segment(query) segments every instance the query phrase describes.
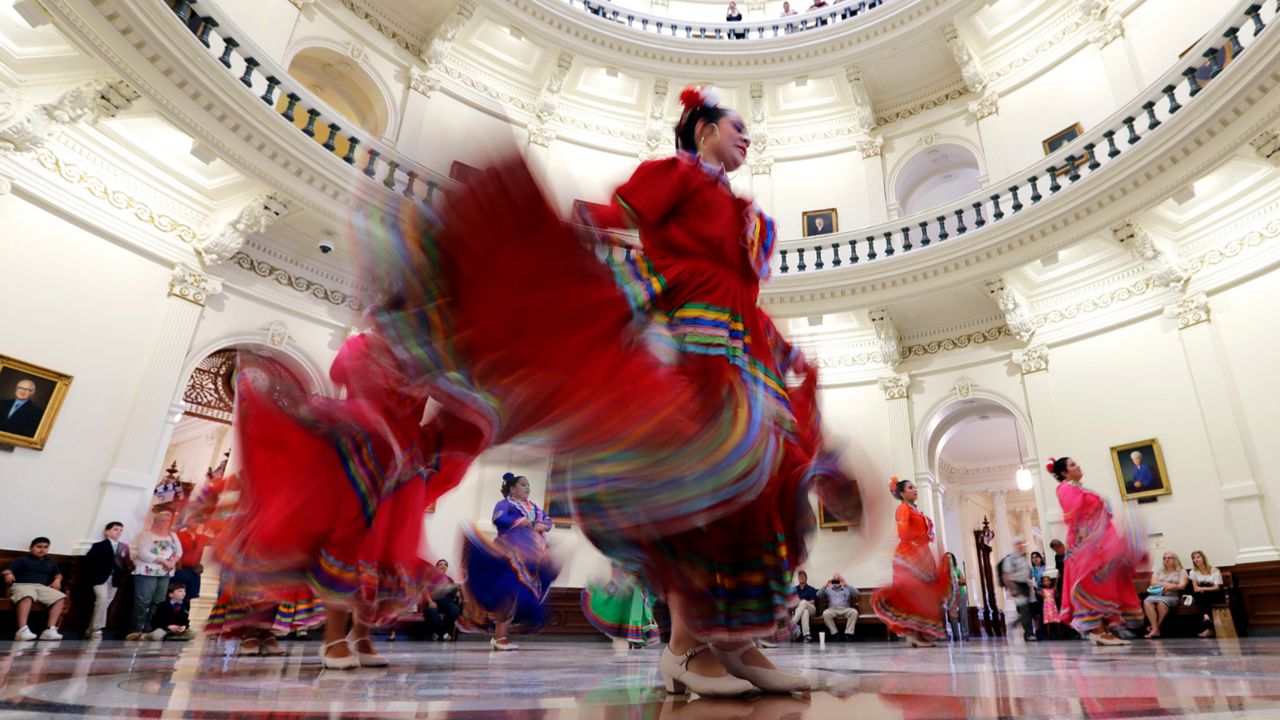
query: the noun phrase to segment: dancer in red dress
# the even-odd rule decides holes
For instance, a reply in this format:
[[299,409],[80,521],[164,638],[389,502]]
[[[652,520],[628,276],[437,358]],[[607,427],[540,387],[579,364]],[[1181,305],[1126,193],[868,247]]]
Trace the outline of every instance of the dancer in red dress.
[[1128,641],[1114,635],[1110,630],[1121,625],[1142,622],[1143,615],[1134,584],[1135,568],[1145,563],[1145,554],[1135,536],[1122,536],[1116,529],[1110,504],[1104,497],[1080,484],[1084,472],[1073,459],[1064,457],[1047,461],[1046,468],[1058,481],[1057,494],[1068,529],[1067,553],[1062,580],[1061,622],[1069,623],[1097,645],[1128,645]]
[[[668,690],[721,696],[808,688],[808,679],[777,671],[751,642],[785,624],[790,573],[804,559],[806,538],[815,525],[807,498],[811,489],[852,517],[859,513],[857,490],[823,449],[816,407],[816,373],[781,336],[756,301],[774,248],[774,223],[750,201],[735,196],[725,173],[741,167],[750,143],[742,117],[718,104],[710,88],[686,89],[675,157],[643,163],[617,191],[611,206],[582,219],[596,228],[638,228],[641,250],[600,264],[598,234],[567,226],[553,211],[522,159],[508,159],[452,195],[439,224],[408,214],[388,218],[373,202],[356,221],[372,287],[389,288],[396,301],[376,307],[368,315],[399,360],[408,387],[429,387],[433,398],[480,430],[484,446],[527,438],[552,451],[578,526],[594,544],[665,597],[673,614],[672,640],[661,662]],[[674,360],[664,363],[645,343],[656,334],[674,348]]]
[[428,425],[421,425],[428,393],[407,381],[385,343],[376,335],[360,335],[344,343],[329,373],[336,386],[346,388],[346,399],[308,397],[283,367],[243,351],[240,358],[236,419],[243,491],[235,512],[215,546],[222,563],[231,569],[232,589],[239,597],[290,601],[301,586],[318,594],[325,602],[325,637],[320,652],[324,666],[337,669],[388,664],[369,641],[370,625],[397,617],[437,579],[439,574],[419,557],[423,515],[429,504],[458,482],[475,453],[478,435],[447,412],[438,413]]
[[912,482],[895,478],[890,479],[890,491],[900,503],[895,515],[899,541],[893,558],[893,584],[876,592],[871,599],[871,608],[891,631],[902,637],[913,647],[934,647],[930,640],[945,638],[946,632],[942,619],[942,605],[951,583],[950,569],[936,557],[929,544],[934,540],[933,521],[915,507],[918,491]]

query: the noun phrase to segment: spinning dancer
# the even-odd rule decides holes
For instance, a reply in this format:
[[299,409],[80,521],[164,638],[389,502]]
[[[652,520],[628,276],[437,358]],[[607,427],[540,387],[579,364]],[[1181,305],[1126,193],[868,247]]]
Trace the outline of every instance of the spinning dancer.
[[1068,550],[1061,585],[1062,589],[1060,615],[1061,622],[1069,623],[1096,645],[1129,645],[1128,641],[1115,636],[1110,629],[1125,624],[1141,622],[1143,615],[1133,582],[1136,567],[1145,562],[1145,555],[1136,537],[1124,538],[1115,528],[1110,503],[1097,493],[1080,485],[1083,471],[1073,459],[1066,457],[1047,461],[1046,468],[1058,481],[1057,494],[1068,530],[1067,546]]
[[583,589],[581,603],[584,614],[590,623],[608,637],[626,642],[631,648],[639,648],[655,644],[660,641],[660,632],[652,610],[652,599],[645,586],[615,563],[611,563],[611,577],[605,582],[591,582]]
[[[720,696],[808,689],[808,679],[777,671],[751,642],[785,622],[790,571],[806,556],[805,537],[815,527],[807,496],[815,487],[825,502],[854,518],[860,511],[857,489],[822,450],[816,403],[816,374],[756,304],[774,246],[774,223],[750,202],[734,195],[725,174],[743,165],[750,142],[741,115],[720,105],[710,87],[684,90],[674,157],[643,163],[617,191],[612,205],[582,220],[597,228],[637,227],[642,249],[603,268],[587,236],[558,219],[521,159],[504,159],[482,177],[452,193],[439,225],[409,212],[390,217],[373,201],[355,221],[358,248],[368,251],[369,284],[394,298],[368,314],[399,360],[408,387],[426,386],[446,409],[479,429],[485,446],[527,438],[554,452],[576,521],[590,541],[665,597],[673,613],[672,640],[660,663],[668,691]],[[654,325],[676,352],[666,365],[642,340]]]
[[912,482],[894,477],[890,481],[890,492],[901,502],[895,514],[899,543],[894,553],[892,586],[875,592],[870,605],[892,632],[905,638],[911,647],[934,647],[929,640],[946,638],[946,632],[942,619],[942,603],[952,581],[950,569],[938,561],[929,546],[934,538],[933,522],[916,507],[918,491]]
[[513,624],[526,632],[540,629],[544,621],[543,605],[558,570],[548,554],[545,536],[552,526],[551,517],[529,500],[531,488],[528,478],[508,472],[504,476],[501,490],[503,497],[495,506],[492,518],[498,532],[497,541],[489,541],[471,528],[467,529],[463,550],[463,565],[467,578],[463,586],[465,603],[461,627],[467,632],[480,632],[493,627],[492,650],[515,651],[519,646],[509,641],[508,634]]

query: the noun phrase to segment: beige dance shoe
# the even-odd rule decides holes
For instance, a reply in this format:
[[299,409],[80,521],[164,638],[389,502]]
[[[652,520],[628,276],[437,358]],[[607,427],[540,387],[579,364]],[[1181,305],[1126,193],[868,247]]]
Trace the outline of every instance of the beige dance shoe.
[[711,644],[702,644],[681,655],[675,654],[668,645],[664,650],[659,664],[666,690],[673,694],[682,694],[691,692],[703,697],[714,698],[731,698],[738,697],[756,692],[757,688],[749,681],[731,674],[721,677],[712,677],[696,674],[688,669],[688,663],[696,655],[711,648]]
[[320,658],[322,662],[322,666],[327,669],[343,670],[356,668],[360,666],[359,660],[352,650],[352,654],[346,657],[331,657],[327,655],[327,650],[332,647],[342,644],[348,644],[345,638],[325,644],[320,649]]
[[518,650],[520,646],[514,642],[510,642],[507,638],[503,638],[500,640],[495,638],[491,638],[490,643],[491,649],[495,651],[513,651]]
[[1093,645],[1104,646],[1124,646],[1131,645],[1129,641],[1123,639],[1107,633],[1091,633],[1087,635]]
[[717,647],[713,648],[717,657],[731,675],[746,680],[765,693],[784,694],[809,691],[812,685],[808,678],[774,669],[757,667],[746,664],[743,660],[745,653],[755,648],[752,643],[735,650],[724,650]]
[[365,653],[360,651],[358,641],[350,636],[348,636],[347,641],[360,667],[373,668],[388,667],[389,661],[386,657],[376,653]]

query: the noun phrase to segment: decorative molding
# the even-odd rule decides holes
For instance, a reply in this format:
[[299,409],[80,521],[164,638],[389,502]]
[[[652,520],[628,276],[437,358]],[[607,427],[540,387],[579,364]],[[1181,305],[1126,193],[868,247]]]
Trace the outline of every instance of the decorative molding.
[[962,36],[954,22],[948,21],[942,27],[943,38],[950,49],[967,87],[970,92],[983,95],[988,86],[988,79],[981,64],[968,41]]
[[[370,11],[358,6],[355,0],[341,0],[341,5],[349,11],[359,19],[365,22],[377,32],[390,40],[399,47],[415,55],[419,55],[423,52],[421,45],[412,42],[385,23]],[[302,0],[304,5],[314,0]],[[295,5],[299,4],[295,0]]]
[[1147,277],[1126,286],[1107,291],[1099,296],[1074,303],[1062,308],[1056,308],[1037,316],[1035,321],[1038,328],[1076,318],[1082,313],[1090,313],[1100,309],[1106,308],[1117,302],[1124,302],[1145,294],[1150,291],[1153,286],[1151,278]]
[[182,264],[177,264],[172,271],[169,287],[168,295],[187,301],[202,307],[206,304],[208,297],[218,294],[222,289],[222,280],[218,278],[208,275]]
[[865,160],[867,159],[880,156],[884,145],[884,138],[881,136],[874,136],[855,142],[855,146]]
[[168,215],[155,211],[152,207],[123,191],[111,188],[101,179],[87,173],[75,165],[63,162],[53,151],[46,147],[41,147],[35,151],[34,157],[43,168],[58,175],[63,180],[73,185],[83,186],[90,195],[108,203],[117,209],[127,211],[137,219],[150,225],[161,232],[174,234],[185,243],[193,244],[200,241],[200,236],[194,228],[178,221]]
[[855,64],[845,65],[846,80],[849,86],[854,102],[854,129],[861,134],[869,134],[876,126],[876,117],[870,96],[866,88],[861,68]]
[[[44,147],[68,125],[81,122],[92,124],[103,118],[110,118],[129,108],[141,96],[131,87],[120,79],[101,83],[87,83],[68,90],[52,102],[40,104],[30,108],[23,116],[15,120],[10,114],[8,124],[0,128],[0,154],[31,152]],[[17,101],[5,101],[10,113],[18,107]]]
[[1280,218],[1271,220],[1262,230],[1253,230],[1240,237],[1232,239],[1219,248],[1212,249],[1187,262],[1186,266],[1189,273],[1194,274],[1212,266],[1239,255],[1247,248],[1260,246],[1264,241],[1280,237]]
[[206,265],[220,264],[231,258],[241,249],[248,235],[263,232],[277,221],[288,209],[288,201],[272,191],[257,196],[245,206],[214,235],[196,245],[196,251]]
[[242,269],[254,273],[260,277],[272,279],[282,286],[290,287],[297,292],[307,294],[334,305],[345,307],[358,312],[363,310],[363,303],[356,297],[339,290],[330,289],[308,279],[293,275],[286,269],[275,266],[265,261],[256,259],[241,251],[232,256],[231,262]]
[[913,116],[941,106],[964,97],[970,93],[967,87],[962,86],[948,91],[940,96],[925,100],[901,110],[886,113],[876,118],[876,127],[880,127],[907,119]]
[[1047,372],[1049,368],[1049,359],[1048,348],[1042,344],[1011,352],[1011,360],[1020,369],[1022,376],[1038,372]]
[[969,111],[979,120],[998,114],[999,110],[999,95],[994,91],[989,89],[982,94],[978,100],[969,103],[968,107]]
[[882,390],[887,401],[898,400],[906,400],[909,396],[909,390],[910,376],[906,374],[901,374],[880,378],[878,381],[878,387]]
[[1112,229],[1112,236],[1121,245],[1127,247],[1132,254],[1144,263],[1144,267],[1150,272],[1150,278],[1154,286],[1182,291],[1191,278],[1192,273],[1180,257],[1172,243],[1153,237],[1143,226],[1132,220],[1127,220]]
[[1032,62],[1041,55],[1047,52],[1065,39],[1074,35],[1091,20],[1087,16],[1077,15],[1074,20],[1066,25],[1051,37],[1037,44],[1030,50],[999,68],[987,73],[988,82],[994,82],[1007,76],[1014,71]]
[[956,394],[957,397],[962,399],[970,397],[975,386],[971,379],[966,376],[960,376],[955,382],[952,387],[952,391]]
[[907,346],[902,351],[903,359],[926,356],[996,341],[1011,334],[1007,326],[1002,326],[972,332],[964,335]]
[[1185,297],[1174,303],[1164,307],[1164,317],[1178,320],[1178,330],[1183,330],[1199,324],[1210,322],[1210,311],[1207,295],[1203,293]]
[[266,333],[268,344],[273,347],[280,348],[293,341],[291,334],[286,324],[282,321],[276,320],[260,328]]
[[1025,296],[1008,282],[1004,276],[997,276],[984,282],[985,290],[1003,314],[1009,334],[1024,343],[1029,342],[1034,335],[1037,327],[1035,317],[1031,312],[1030,305]]
[[1092,25],[1089,37],[1090,41],[1103,47],[1123,35],[1123,17],[1113,6],[1113,0],[1078,0],[1078,5],[1081,16],[1087,18]]
[[897,367],[904,356],[901,347],[900,335],[896,325],[887,307],[882,306],[869,310],[870,321],[874,329],[879,347],[880,353],[886,365],[892,369]]
[[775,161],[774,157],[770,155],[757,155],[749,160],[749,164],[753,175],[770,175]]
[[559,108],[559,98],[565,81],[572,67],[575,55],[566,51],[560,51],[556,65],[546,80],[538,96],[533,118],[527,126],[529,143],[547,147],[557,136],[551,124],[561,115]]
[[1272,127],[1255,137],[1250,143],[1258,157],[1280,167],[1280,127]]
[[[669,140],[668,135],[669,130],[665,117],[665,109],[669,91],[669,80],[665,78],[656,78],[653,83],[645,125],[643,141],[644,147],[639,156],[642,161],[661,157]],[[756,150],[756,138],[757,130],[753,126],[752,131],[753,139],[752,150]]]

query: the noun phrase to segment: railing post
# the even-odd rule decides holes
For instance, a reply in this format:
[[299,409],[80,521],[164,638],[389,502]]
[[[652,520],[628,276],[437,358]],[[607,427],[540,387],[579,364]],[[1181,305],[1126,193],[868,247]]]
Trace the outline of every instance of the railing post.
[[974,228],[977,229],[985,226],[986,221],[983,215],[983,205],[980,201],[972,204],[975,215]]
[[1056,193],[1061,190],[1061,186],[1058,180],[1058,168],[1055,166],[1050,166],[1047,171],[1050,179],[1050,184],[1049,191],[1051,195]]
[[817,271],[823,269],[825,265],[822,254],[822,245],[818,245],[814,248],[816,259],[815,259],[814,267]]
[[218,26],[217,21],[210,17],[201,17],[202,24],[198,35],[198,39],[206,48],[210,48],[210,35],[212,30]]
[[1096,157],[1095,149],[1096,145],[1093,143],[1089,143],[1084,146],[1089,161],[1087,167],[1091,172],[1097,170],[1100,166],[1100,164]]
[[1033,176],[1027,179],[1032,191],[1030,196],[1030,200],[1033,205],[1037,203],[1043,198],[1037,186],[1038,176]]
[[877,257],[874,245],[874,236],[866,236],[866,242],[868,247],[867,258],[868,261],[874,261]]
[[1184,70],[1182,74],[1187,78],[1189,88],[1189,97],[1195,97],[1202,89],[1196,76],[1199,68],[1191,67]]
[[889,257],[893,256],[896,252],[892,242],[892,234],[889,230],[883,233],[885,246],[883,252],[884,256]]
[[1155,103],[1154,101],[1148,101],[1141,106],[1147,113],[1149,122],[1147,130],[1153,130],[1163,123],[1156,117],[1156,115],[1154,111]]
[[1023,208],[1023,205],[1018,195],[1019,187],[1015,185],[1009,188],[1012,200],[1011,209],[1015,214]]
[[910,226],[904,227],[900,230],[903,239],[902,246],[903,252],[908,252],[914,247],[910,239]]
[[302,132],[309,137],[315,137],[315,124],[320,112],[314,109],[307,109],[308,119],[306,124],[302,131]]
[[295,116],[294,112],[301,99],[296,93],[291,92],[286,95],[286,97],[288,104],[282,115],[287,121],[291,123],[295,122]]
[[780,274],[786,274],[789,272],[790,268],[787,261],[788,250],[784,248],[780,250],[781,263],[780,268]]
[[239,43],[233,38],[224,38],[224,46],[222,54],[219,58],[219,62],[224,65],[227,69],[231,69],[231,56],[234,50],[239,47]]
[[353,135],[348,138],[349,146],[346,155],[342,158],[348,165],[354,165],[355,161],[355,153],[360,142],[359,138]]
[[340,126],[334,123],[328,123],[327,125],[329,132],[328,136],[322,146],[327,150],[333,153],[336,149],[335,141],[338,133],[341,130]]
[[958,236],[966,233],[968,228],[966,226],[964,222],[963,213],[963,209],[958,209],[953,212],[957,219],[956,230]]
[[990,197],[993,204],[993,214],[992,216],[993,222],[997,222],[1003,219],[1005,215],[1000,204],[1000,196],[997,194]]
[[857,241],[853,239],[849,239],[848,243],[850,247],[850,260],[851,264],[856,264],[859,262],[859,258],[856,247]]
[[945,242],[950,236],[946,228],[945,223],[946,217],[940,214],[936,219],[938,226],[938,242]]
[[277,87],[281,82],[279,79],[273,76],[267,76],[266,79],[268,86],[264,94],[260,97],[267,105],[275,105],[275,92]]
[[833,259],[832,260],[832,267],[839,267],[843,264],[839,253],[840,243],[832,243],[831,246]]
[[1122,121],[1129,134],[1127,145],[1135,145],[1141,138],[1137,133],[1134,125],[1136,118],[1129,116]]
[[1103,133],[1103,136],[1108,143],[1109,149],[1107,154],[1109,158],[1114,158],[1119,155],[1121,151],[1118,148],[1115,142],[1115,130],[1108,130]]
[[807,266],[805,262],[804,252],[805,253],[804,248],[798,248],[796,251],[798,256],[797,271],[799,272],[803,272],[807,270]]
[[928,247],[931,243],[931,239],[928,232],[928,221],[922,221],[918,223],[921,233],[921,241],[920,243],[921,247]]
[[1162,90],[1169,102],[1168,112],[1172,115],[1181,109],[1181,105],[1176,98],[1176,85],[1167,85]]
[[1078,170],[1078,159],[1073,155],[1068,155],[1065,159],[1068,164],[1068,178],[1071,183],[1073,183],[1079,180],[1081,176]]

